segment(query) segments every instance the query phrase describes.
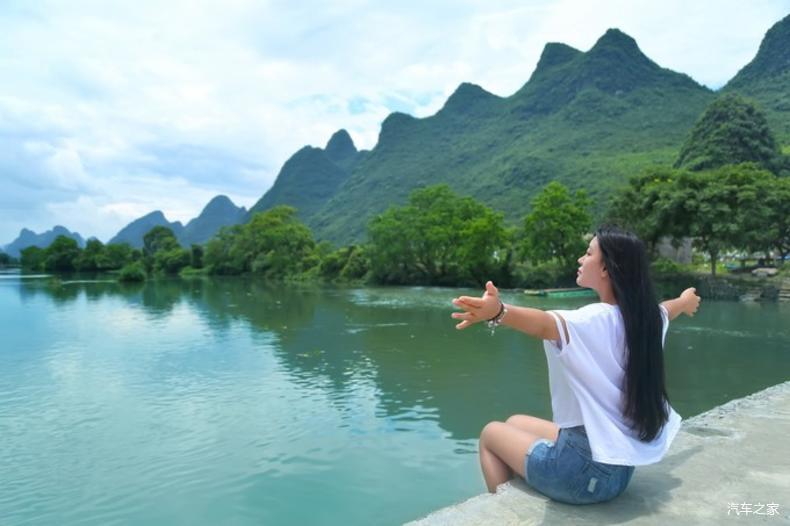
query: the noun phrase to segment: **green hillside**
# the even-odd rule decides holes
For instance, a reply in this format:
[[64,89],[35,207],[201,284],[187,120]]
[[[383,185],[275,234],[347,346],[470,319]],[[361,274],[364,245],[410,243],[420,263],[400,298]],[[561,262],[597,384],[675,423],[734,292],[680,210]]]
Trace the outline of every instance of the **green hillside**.
[[776,174],[782,173],[784,160],[764,113],[750,101],[731,91],[722,95],[709,105],[690,133],[689,138],[681,149],[674,167],[696,171],[714,169],[725,165],[752,162]]
[[[661,67],[644,55],[632,37],[610,28],[587,53],[559,43],[547,43],[531,79],[512,96],[498,97],[473,84],[462,83],[435,115],[420,119],[398,112],[389,115],[382,124],[377,145],[369,152],[357,152],[346,133],[335,134],[325,150],[306,146],[285,163],[274,185],[251,210],[251,214],[281,204],[293,205],[318,237],[342,245],[363,240],[369,220],[392,205],[403,205],[412,189],[444,182],[461,195],[469,195],[504,213],[511,224],[523,219],[536,192],[554,179],[573,189],[585,188],[593,200],[595,213],[602,214],[614,189],[648,166],[671,165],[706,107],[719,95],[682,74]],[[770,29],[756,57],[724,88],[758,100],[766,113],[769,124],[787,152],[790,103],[790,16]]]
[[790,145],[790,14],[772,27],[766,34],[754,59],[740,70],[723,89],[724,92],[735,91],[756,101],[767,114],[769,124],[781,144]]
[[287,204],[297,208],[299,218],[307,222],[323,204],[332,196],[336,194],[341,184],[345,182],[356,163],[366,152],[358,152],[346,130],[339,130],[330,139],[325,149],[307,146],[301,149],[286,161],[276,179],[274,184],[249,211],[248,220],[254,214],[280,204]]
[[[341,244],[364,238],[367,221],[394,203],[401,204],[413,188],[444,181],[461,194],[470,195],[503,212],[510,221],[522,219],[535,192],[551,180],[558,180],[573,188],[586,187],[602,212],[610,192],[628,176],[651,163],[672,163],[689,130],[714,94],[685,75],[661,68],[644,56],[633,39],[617,30],[609,30],[586,54],[562,44],[548,44],[530,80],[514,95],[501,99],[472,84],[462,84],[436,115],[421,120],[395,112],[384,121],[376,147],[356,167],[332,200],[306,221],[321,237]],[[354,202],[354,208],[341,205]]]

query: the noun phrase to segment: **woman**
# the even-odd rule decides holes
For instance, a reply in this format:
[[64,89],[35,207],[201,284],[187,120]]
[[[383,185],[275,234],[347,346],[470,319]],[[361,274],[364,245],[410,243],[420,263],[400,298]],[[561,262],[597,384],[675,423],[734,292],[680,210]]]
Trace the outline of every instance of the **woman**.
[[586,252],[578,261],[577,285],[595,289],[601,301],[575,310],[549,311],[503,304],[494,285],[489,280],[482,298],[464,296],[453,299],[453,304],[464,311],[451,314],[461,321],[455,328],[463,329],[484,320],[492,329],[501,323],[543,340],[548,363],[553,416],[553,422],[525,415],[514,415],[505,422],[491,422],[484,427],[480,440],[480,462],[488,490],[492,493],[515,473],[523,477],[530,486],[554,500],[575,504],[602,502],[614,498],[624,491],[637,465],[653,464],[663,458],[680,426],[681,418],[670,406],[666,392],[663,358],[663,345],[669,321],[684,313],[692,317],[701,302],[694,288],[687,289],[677,298],[658,305],[648,273],[648,260],[643,244],[634,234],[615,228],[602,228],[597,231]]

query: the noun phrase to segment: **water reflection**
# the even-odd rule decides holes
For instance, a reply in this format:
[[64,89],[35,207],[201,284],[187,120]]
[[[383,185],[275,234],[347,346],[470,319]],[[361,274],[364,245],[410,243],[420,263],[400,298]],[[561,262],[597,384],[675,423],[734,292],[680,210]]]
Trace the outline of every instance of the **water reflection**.
[[[272,346],[274,355],[293,383],[307,390],[319,388],[342,414],[350,413],[351,394],[374,385],[378,414],[397,430],[414,430],[413,422],[436,422],[451,438],[462,441],[476,438],[485,422],[522,412],[551,419],[545,359],[540,342],[503,329],[494,337],[479,328],[456,332],[450,319],[450,300],[458,290],[425,288],[377,289],[314,288],[268,284],[251,278],[152,280],[143,284],[48,279],[20,281],[19,288],[24,302],[45,296],[59,307],[75,301],[100,302],[108,298],[121,298],[129,305],[138,306],[153,323],[188,312],[201,318],[212,331],[227,331],[235,322],[244,322]],[[707,302],[695,318],[673,322],[666,350],[668,391],[675,407],[685,418],[731,399],[788,379],[790,328],[789,305]],[[584,301],[553,302],[530,299],[536,306],[574,308]],[[167,356],[159,356],[163,371],[178,374],[167,366]],[[512,293],[508,299],[524,305],[526,297]]]

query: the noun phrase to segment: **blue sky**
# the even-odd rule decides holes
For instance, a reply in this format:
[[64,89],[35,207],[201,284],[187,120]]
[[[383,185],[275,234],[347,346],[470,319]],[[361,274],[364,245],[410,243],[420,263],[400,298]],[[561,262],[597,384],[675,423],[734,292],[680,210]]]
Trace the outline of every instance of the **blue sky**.
[[421,118],[435,113],[460,82],[473,82],[500,96],[510,95],[527,81],[546,42],[563,42],[586,52],[607,29],[615,26],[635,38],[643,52],[660,65],[689,75],[700,83],[718,89],[753,57],[766,30],[790,12],[790,0],[543,1],[297,2],[229,0],[219,1],[4,1],[0,8],[0,245],[11,242],[23,226],[41,233],[57,224],[106,241],[132,220],[158,208],[171,220],[189,221],[216,194],[226,194],[238,205],[251,206],[270,186],[286,159],[303,145],[323,146],[336,129],[346,128],[359,148],[374,147],[382,120],[392,111],[405,111]]

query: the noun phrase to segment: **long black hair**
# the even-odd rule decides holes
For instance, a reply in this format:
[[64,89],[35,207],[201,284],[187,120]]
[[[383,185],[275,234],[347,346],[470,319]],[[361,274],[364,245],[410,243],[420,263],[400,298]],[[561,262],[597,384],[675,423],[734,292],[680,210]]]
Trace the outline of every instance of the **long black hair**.
[[668,419],[668,398],[665,385],[665,374],[662,345],[662,319],[653,285],[649,273],[649,263],[644,244],[635,234],[613,226],[605,226],[598,229],[595,234],[602,254],[603,263],[612,285],[614,295],[624,321],[626,345],[628,349],[625,376],[625,397],[624,416],[631,421],[631,427],[637,432],[641,441],[648,442],[653,440],[659,433]]

